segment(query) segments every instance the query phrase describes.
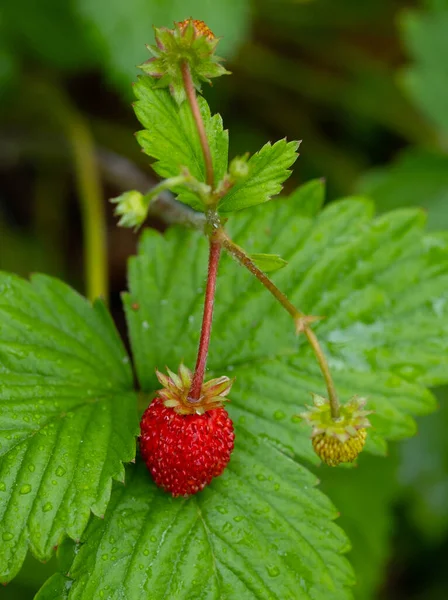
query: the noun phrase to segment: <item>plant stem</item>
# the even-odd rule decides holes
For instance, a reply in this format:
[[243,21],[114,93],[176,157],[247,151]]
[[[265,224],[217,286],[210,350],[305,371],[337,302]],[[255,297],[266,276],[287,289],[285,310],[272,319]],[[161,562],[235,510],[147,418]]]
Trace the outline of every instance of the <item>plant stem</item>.
[[76,113],[73,108],[68,105],[64,111],[66,129],[72,148],[74,159],[84,238],[84,259],[86,283],[86,295],[92,301],[101,296],[107,303],[108,297],[108,274],[107,247],[105,210],[98,167],[96,160],[94,142],[87,126],[82,117]]
[[181,68],[184,86],[187,97],[197,129],[204,158],[206,177],[206,182],[212,189],[214,186],[214,176],[211,152],[207,137],[203,120],[201,115],[194,85],[189,65],[187,61],[183,61]]
[[196,365],[188,398],[188,402],[195,403],[200,400],[206,365],[211,332],[218,267],[221,250],[221,244],[212,235],[210,239],[208,273],[204,304],[204,308],[202,326]]
[[307,316],[296,308],[264,272],[260,270],[242,248],[233,242],[221,227],[215,234],[218,241],[235,259],[252,273],[271,293],[276,299],[293,318],[298,333],[303,331],[307,338],[315,355],[325,381],[329,398],[332,418],[337,419],[340,414],[340,406],[336,391],[327,360],[315,334],[309,327],[309,323],[317,318]]
[[313,330],[309,326],[304,326],[304,332],[312,348],[318,362],[326,384],[330,405],[331,415],[334,420],[339,418],[340,414],[340,406],[335,386],[331,374],[327,360],[316,336]]

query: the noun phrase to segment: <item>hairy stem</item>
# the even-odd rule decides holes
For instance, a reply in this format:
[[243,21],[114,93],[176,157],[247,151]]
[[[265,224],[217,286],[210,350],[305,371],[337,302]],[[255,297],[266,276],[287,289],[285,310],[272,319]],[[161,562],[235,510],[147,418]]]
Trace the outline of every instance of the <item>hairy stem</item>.
[[315,318],[307,316],[296,308],[266,274],[258,268],[245,251],[231,240],[225,231],[221,227],[216,234],[216,238],[222,245],[236,260],[253,274],[270,292],[283,307],[293,318],[297,332],[303,332],[311,346],[317,360],[326,384],[331,410],[332,419],[337,419],[340,414],[340,406],[336,391],[327,360],[316,336],[309,326],[309,325]]
[[214,186],[214,176],[211,152],[207,137],[203,120],[201,115],[194,85],[189,65],[187,61],[184,61],[181,68],[184,86],[188,101],[191,109],[198,133],[204,158],[206,174],[206,182],[212,189]]
[[188,398],[188,402],[195,403],[200,400],[206,365],[212,325],[214,302],[216,287],[216,283],[219,261],[221,250],[221,244],[211,236],[210,241],[208,273],[204,304],[204,308],[202,326],[196,365]]

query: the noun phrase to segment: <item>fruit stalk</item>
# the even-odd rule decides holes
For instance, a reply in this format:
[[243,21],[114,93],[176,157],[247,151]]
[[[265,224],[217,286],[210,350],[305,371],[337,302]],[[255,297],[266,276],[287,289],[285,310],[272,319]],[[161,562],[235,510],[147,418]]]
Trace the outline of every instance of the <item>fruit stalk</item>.
[[204,158],[206,174],[206,182],[212,189],[214,185],[214,177],[213,166],[210,147],[208,142],[204,124],[200,111],[198,102],[189,65],[187,61],[184,61],[181,67],[183,82],[188,101],[191,109],[198,133]]
[[191,386],[188,396],[189,403],[196,403],[200,400],[206,365],[211,332],[218,267],[221,250],[221,244],[211,235],[210,240],[209,258],[207,282],[205,296],[203,318],[198,352],[196,364]]
[[297,333],[303,332],[311,346],[317,360],[326,384],[331,410],[331,415],[333,419],[338,419],[340,415],[340,406],[336,391],[327,360],[324,353],[314,332],[310,328],[308,324],[318,319],[306,315],[297,309],[279,289],[265,273],[259,269],[243,249],[233,242],[221,227],[216,233],[216,237],[222,245],[238,262],[252,273],[270,292],[283,307],[293,318],[296,328]]

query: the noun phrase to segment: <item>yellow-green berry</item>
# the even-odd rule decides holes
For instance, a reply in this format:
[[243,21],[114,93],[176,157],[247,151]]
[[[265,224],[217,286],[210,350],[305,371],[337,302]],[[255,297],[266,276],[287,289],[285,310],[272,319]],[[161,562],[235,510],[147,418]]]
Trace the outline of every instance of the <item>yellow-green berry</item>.
[[347,441],[342,442],[337,438],[324,433],[316,435],[312,438],[312,442],[315,452],[321,459],[325,463],[330,466],[336,466],[341,463],[353,462],[363,449],[367,435],[366,429],[359,429],[354,437],[350,437]]
[[336,466],[341,463],[353,462],[363,449],[367,435],[366,428],[370,427],[370,423],[366,416],[372,412],[365,409],[366,399],[355,397],[339,407],[339,416],[334,419],[330,403],[327,399],[314,394],[313,398],[314,405],[300,415],[305,420],[313,427],[311,436],[314,449],[317,455],[329,466]]

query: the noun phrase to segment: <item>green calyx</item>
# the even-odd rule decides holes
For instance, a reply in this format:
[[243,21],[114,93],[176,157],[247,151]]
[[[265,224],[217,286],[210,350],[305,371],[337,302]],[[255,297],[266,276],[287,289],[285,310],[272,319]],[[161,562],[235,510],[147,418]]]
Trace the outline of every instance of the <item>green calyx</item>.
[[182,73],[182,65],[186,62],[189,67],[195,88],[200,92],[202,82],[210,82],[210,79],[229,73],[220,63],[221,59],[213,54],[219,41],[202,21],[196,21],[189,19],[179,23],[175,23],[174,29],[163,28],[155,28],[156,45],[147,45],[148,50],[155,56],[138,67],[147,74],[159,80],[155,87],[169,87],[174,98],[180,105],[186,98]]
[[351,438],[357,437],[360,430],[371,426],[367,417],[372,411],[365,410],[366,398],[353,397],[350,401],[340,406],[339,411],[339,417],[335,419],[332,417],[330,404],[328,400],[320,395],[313,394],[313,407],[306,407],[310,410],[299,415],[313,427],[312,434],[313,438],[322,434],[337,439],[342,443],[346,442]]

